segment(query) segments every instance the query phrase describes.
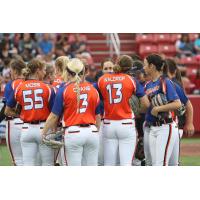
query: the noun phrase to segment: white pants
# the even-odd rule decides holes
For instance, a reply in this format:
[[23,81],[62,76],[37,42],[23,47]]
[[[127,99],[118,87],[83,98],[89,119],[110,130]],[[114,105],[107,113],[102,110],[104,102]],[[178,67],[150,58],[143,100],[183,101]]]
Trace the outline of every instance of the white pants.
[[[64,136],[65,143],[66,157],[67,165],[70,166],[79,166],[83,165],[90,166],[97,166],[98,160],[99,137],[96,126],[92,125],[88,127],[86,127],[72,126],[66,129],[65,132],[65,138]],[[81,163],[85,162],[84,163],[84,164]]]
[[144,146],[145,162],[146,166],[151,166],[152,164],[151,154],[150,151],[149,140],[150,128],[145,126],[145,121],[143,126],[144,136]]
[[7,121],[6,136],[7,147],[8,147],[12,160],[13,164],[17,166],[23,166],[22,152],[20,140],[21,136],[21,128],[23,124],[23,121],[22,121],[18,118],[15,119]]
[[102,127],[103,129],[103,124],[102,122],[100,127],[99,134],[99,144],[98,159],[98,164],[99,166],[103,166],[104,164],[104,156],[103,153],[104,155],[103,149],[104,151],[103,142],[103,134]]
[[126,119],[124,120],[104,120],[103,129],[103,135],[104,155],[104,165],[111,166],[116,166],[119,158],[120,164],[122,166],[127,165],[131,166],[132,164],[132,159],[133,161],[136,145],[136,136],[137,138],[135,126],[135,121],[131,119]]
[[[178,141],[179,141],[179,137],[177,125],[175,122],[170,124],[165,124],[161,126],[151,126],[150,128],[146,127],[144,129],[144,137],[145,137],[144,141],[145,156],[147,156],[148,164],[148,165],[159,166],[164,166],[169,165],[169,161],[171,157],[173,159],[172,160],[176,161],[179,155],[178,151],[177,153],[177,148],[179,148]],[[150,150],[150,154],[149,156],[149,152]]]
[[33,166],[37,165],[38,152],[40,154],[41,160],[41,165],[46,166],[53,166],[54,164],[54,150],[44,144],[42,144],[42,140],[41,129],[43,128],[44,124],[44,123],[34,125],[34,124],[23,123],[25,124],[22,126],[21,143],[23,155],[23,162],[25,166]]

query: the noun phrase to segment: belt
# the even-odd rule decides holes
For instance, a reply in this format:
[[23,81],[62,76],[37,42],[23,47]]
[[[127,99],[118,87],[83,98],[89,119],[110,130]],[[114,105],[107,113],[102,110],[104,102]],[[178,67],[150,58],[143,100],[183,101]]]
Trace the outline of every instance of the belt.
[[[73,126],[86,127],[90,127],[91,125],[95,125],[93,124],[78,124],[74,125],[71,125]],[[69,128],[70,126],[65,126],[67,127],[63,127],[65,128]]]
[[46,120],[40,120],[42,121],[37,120],[39,121],[35,121],[27,122],[29,121],[24,121],[24,123],[35,124],[39,124],[43,122],[46,122]]
[[169,124],[173,122],[173,120],[171,119],[167,119],[161,122],[159,121],[151,122],[147,122],[146,121],[145,126],[149,127],[154,126],[161,126],[165,124]]
[[15,119],[17,117],[6,117],[5,119],[6,121]]

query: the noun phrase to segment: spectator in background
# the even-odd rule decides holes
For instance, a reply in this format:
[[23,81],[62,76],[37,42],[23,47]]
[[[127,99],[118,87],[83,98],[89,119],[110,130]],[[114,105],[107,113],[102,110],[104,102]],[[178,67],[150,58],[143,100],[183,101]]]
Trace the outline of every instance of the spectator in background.
[[196,53],[200,55],[200,34],[199,32],[198,37],[194,42],[194,47],[196,51]]
[[52,56],[54,50],[54,46],[52,40],[51,42],[50,35],[48,33],[44,33],[42,36],[42,39],[39,43],[39,49],[38,47],[39,54],[44,55],[50,55]]
[[91,65],[89,66],[88,67],[88,74],[87,72],[86,80],[91,83],[93,83],[97,82],[97,70],[95,66]]
[[200,68],[199,68],[196,73],[196,75],[193,81],[194,85],[195,83],[195,88],[193,92],[195,94],[200,94]]
[[18,48],[20,53],[24,60],[26,62],[30,61],[36,54],[37,52],[37,48],[36,44],[32,38],[31,39],[31,34],[29,33],[24,33],[22,38],[19,43],[19,48]]
[[57,36],[57,40],[55,46],[55,54],[56,58],[60,56],[67,56],[71,58],[72,56],[70,50],[70,44],[68,42],[68,36],[65,34],[60,34],[58,35]]
[[175,47],[176,45],[177,56],[180,57],[193,56],[194,54],[194,46],[192,42],[191,42],[189,38],[189,34],[183,33],[185,34],[181,34],[181,36],[180,40],[176,41]]
[[81,34],[75,34],[75,39],[71,44],[71,46],[70,51],[74,54],[78,54],[78,53],[80,54],[84,52],[87,52],[86,47],[86,42],[82,40],[81,36],[79,35]]

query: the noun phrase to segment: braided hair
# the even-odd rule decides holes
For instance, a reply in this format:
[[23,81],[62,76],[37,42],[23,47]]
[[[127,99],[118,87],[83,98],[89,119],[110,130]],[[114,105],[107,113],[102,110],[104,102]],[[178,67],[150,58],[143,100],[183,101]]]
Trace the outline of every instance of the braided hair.
[[85,68],[81,60],[77,59],[78,58],[74,58],[67,64],[67,68],[66,69],[68,74],[72,76],[72,77],[70,81],[75,83],[75,90],[77,94],[77,113],[79,112],[80,96],[80,89],[79,85],[81,81],[81,75],[82,77],[85,73]]

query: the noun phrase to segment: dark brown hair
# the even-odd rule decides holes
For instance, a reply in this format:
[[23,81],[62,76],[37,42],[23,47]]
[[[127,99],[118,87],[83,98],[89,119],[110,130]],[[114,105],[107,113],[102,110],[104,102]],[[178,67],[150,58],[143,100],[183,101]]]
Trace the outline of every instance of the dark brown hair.
[[38,69],[42,69],[45,65],[46,64],[42,61],[38,59],[32,59],[27,65],[27,67],[23,69],[22,74],[26,77],[31,76],[29,75],[34,74],[37,70]]
[[163,69],[164,64],[165,62],[160,55],[156,54],[151,54],[147,56],[146,59],[148,63],[149,64],[153,64],[156,68],[157,71],[162,71]]
[[168,72],[173,75],[175,75],[175,79],[179,84],[180,85],[183,87],[182,79],[180,70],[178,68],[176,62],[172,59],[169,58],[165,60],[165,64],[163,68],[163,74],[166,75],[167,75]]
[[131,57],[127,55],[123,55],[121,56],[117,59],[117,63],[115,64],[113,69],[115,73],[122,73],[120,72],[124,73],[131,69],[133,65],[133,61]]
[[10,67],[17,72],[18,75],[21,75],[22,74],[22,70],[27,67],[26,66],[25,62],[21,59],[12,59],[10,63]]

